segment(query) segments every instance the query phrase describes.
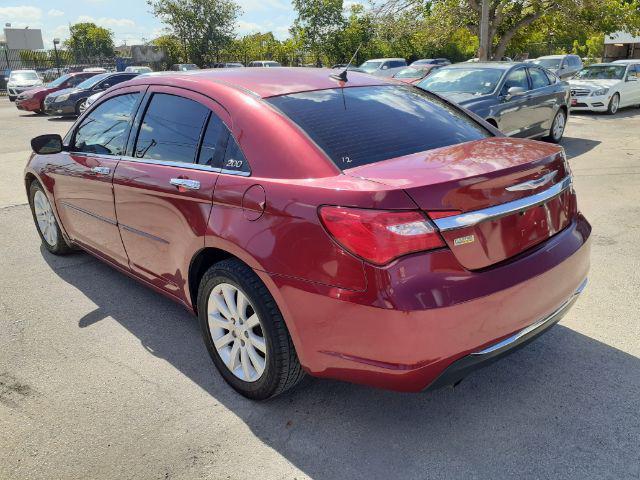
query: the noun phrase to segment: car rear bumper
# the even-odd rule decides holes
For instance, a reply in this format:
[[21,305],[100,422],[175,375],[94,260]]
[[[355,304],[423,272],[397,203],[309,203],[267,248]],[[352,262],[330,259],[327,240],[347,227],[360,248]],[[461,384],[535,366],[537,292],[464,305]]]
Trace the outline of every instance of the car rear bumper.
[[[478,354],[522,332],[542,319],[553,319],[528,333],[513,348],[547,329],[569,309],[588,274],[591,226],[580,214],[568,227],[547,241],[506,262],[478,271],[469,271],[460,266],[448,249],[404,257],[384,268],[367,267],[367,291],[351,291],[259,272],[260,276],[275,287],[272,291],[286,320],[302,364],[310,374],[401,391],[421,391],[435,382],[441,384],[466,373],[467,367],[511,350],[507,348],[495,349],[496,355],[480,357]],[[471,354],[477,358],[452,366]]]
[[588,283],[586,278],[572,296],[553,312],[535,323],[504,339],[494,344],[476,352],[470,354],[454,362],[448,367],[427,388],[434,389],[445,386],[457,384],[469,374],[482,367],[486,366],[526,345],[544,333],[561,320],[571,308]]

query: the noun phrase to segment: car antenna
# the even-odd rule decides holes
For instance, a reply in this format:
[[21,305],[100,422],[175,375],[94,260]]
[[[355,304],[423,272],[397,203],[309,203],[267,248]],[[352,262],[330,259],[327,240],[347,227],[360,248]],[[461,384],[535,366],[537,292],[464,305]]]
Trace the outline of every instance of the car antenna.
[[356,50],[343,71],[338,74],[331,74],[330,77],[337,80],[344,82],[348,82],[347,73],[348,69],[356,56],[362,44],[363,43],[360,43],[357,48]]

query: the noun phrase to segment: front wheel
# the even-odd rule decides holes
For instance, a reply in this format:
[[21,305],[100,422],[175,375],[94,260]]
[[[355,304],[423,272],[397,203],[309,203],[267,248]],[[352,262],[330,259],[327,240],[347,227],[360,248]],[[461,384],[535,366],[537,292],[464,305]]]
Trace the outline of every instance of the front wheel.
[[263,400],[277,395],[293,387],[305,376],[298,359],[296,352],[283,318],[273,298],[257,275],[248,266],[236,259],[229,259],[214,264],[204,275],[200,283],[198,295],[198,315],[205,344],[214,363],[226,382],[243,396],[256,400]]
[[82,114],[86,109],[86,99],[81,99],[76,105],[76,113],[78,116]]
[[29,191],[29,201],[34,221],[38,232],[45,248],[54,255],[63,255],[73,252],[73,247],[68,244],[64,238],[48,198],[40,184],[36,181],[31,183]]
[[553,121],[550,129],[549,134],[545,139],[553,143],[559,143],[563,136],[566,124],[566,114],[564,110],[560,109],[556,114]]
[[615,93],[612,97],[609,103],[607,111],[607,114],[612,115],[614,115],[618,110],[619,109],[620,97],[618,93]]

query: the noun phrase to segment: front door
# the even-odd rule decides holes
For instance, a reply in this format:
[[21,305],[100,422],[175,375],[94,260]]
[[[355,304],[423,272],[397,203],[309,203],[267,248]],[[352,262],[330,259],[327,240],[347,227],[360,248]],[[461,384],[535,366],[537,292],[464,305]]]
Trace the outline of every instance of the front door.
[[133,115],[142,97],[140,87],[127,89],[116,95],[106,99],[84,117],[77,127],[71,134],[65,164],[60,170],[52,173],[54,180],[54,198],[65,229],[72,240],[108,259],[122,265],[127,265],[127,257],[120,238],[114,206],[112,179],[120,158],[125,149]]
[[204,238],[211,209],[213,193],[219,170],[213,166],[213,157],[220,154],[221,146],[218,141],[225,129],[221,117],[229,121],[226,111],[210,99],[193,92],[172,87],[153,86],[148,89],[146,108],[140,112],[135,124],[139,125],[137,137],[132,134],[127,157],[122,158],[117,167],[114,178],[115,205],[121,236],[128,255],[130,268],[152,284],[188,302],[188,269],[193,254],[204,247]]
[[[520,137],[527,137],[531,128],[532,120],[531,112],[528,107],[529,97],[529,83],[526,68],[522,67],[508,73],[500,91],[501,103],[499,111],[498,125],[500,130],[506,135]],[[509,96],[508,91],[512,87],[519,87],[525,90],[526,94],[514,96]]]

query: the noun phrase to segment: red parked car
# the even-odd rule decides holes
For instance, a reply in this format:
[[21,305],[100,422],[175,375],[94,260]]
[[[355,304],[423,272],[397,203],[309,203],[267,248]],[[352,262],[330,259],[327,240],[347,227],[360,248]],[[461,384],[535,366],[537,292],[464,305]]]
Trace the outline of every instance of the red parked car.
[[62,76],[44,86],[30,89],[17,96],[15,104],[19,110],[31,111],[37,113],[41,113],[45,110],[43,104],[46,96],[56,91],[68,88],[72,88],[88,78],[96,75],[96,72],[79,72],[75,73],[70,73]]
[[457,382],[471,371],[528,342],[552,326],[569,309],[585,285],[589,266],[590,225],[577,208],[571,173],[561,146],[505,137],[487,123],[431,93],[389,80],[349,71],[346,83],[330,76],[330,70],[278,68],[199,71],[138,78],[112,87],[81,116],[65,137],[46,135],[32,139],[33,152],[24,175],[34,219],[46,250],[61,255],[79,247],[184,305],[199,317],[205,343],[219,372],[232,387],[249,398],[266,399],[295,385],[305,373],[403,391],[417,391]]

